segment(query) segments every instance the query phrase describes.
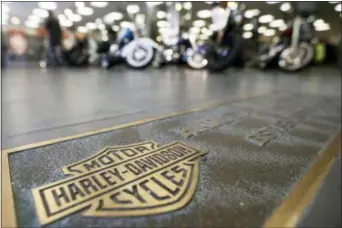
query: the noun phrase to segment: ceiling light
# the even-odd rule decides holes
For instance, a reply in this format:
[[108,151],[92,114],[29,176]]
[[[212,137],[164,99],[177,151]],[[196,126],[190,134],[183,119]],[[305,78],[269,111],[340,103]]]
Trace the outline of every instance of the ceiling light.
[[63,14],[59,14],[58,17],[59,20],[67,20],[66,16]]
[[64,10],[64,12],[67,16],[72,15],[73,15],[73,13],[71,9],[68,8]]
[[96,27],[97,27],[95,23],[91,22],[88,22],[86,25],[87,29],[92,30],[96,29]]
[[75,6],[78,8],[82,8],[85,7],[85,3],[83,2],[75,2]]
[[280,26],[279,29],[281,31],[285,31],[287,29],[287,25],[285,24],[284,24]]
[[314,21],[313,24],[315,27],[321,26],[321,25],[325,24],[325,21],[321,19],[318,19]]
[[210,18],[211,16],[211,11],[209,10],[201,10],[197,12],[197,17],[202,18]]
[[162,19],[166,17],[166,12],[162,11],[158,11],[157,14],[156,13],[158,19]]
[[268,14],[269,15],[264,15],[259,17],[259,22],[262,23],[267,23],[271,22],[274,18],[272,15]]
[[71,27],[73,25],[72,21],[68,20],[62,20],[61,22],[60,20],[60,25],[63,27]]
[[269,4],[276,4],[280,2],[278,1],[269,1],[265,3]]
[[157,27],[161,28],[162,27],[169,27],[169,23],[166,21],[158,21],[157,23]]
[[26,21],[25,24],[27,27],[32,28],[38,28],[39,26],[39,24],[34,23],[30,21]]
[[11,12],[10,11],[10,9],[8,5],[2,3],[2,14],[7,13]]
[[325,31],[330,30],[330,25],[326,23],[325,24],[321,24],[321,25],[315,27],[315,30],[318,31]]
[[90,2],[90,5],[94,7],[100,8],[104,8],[104,7],[108,6],[109,3],[107,2]]
[[340,3],[338,1],[329,1],[329,3],[333,4]]
[[279,27],[284,24],[286,23],[281,19],[277,19],[279,20],[275,20],[271,21],[269,25],[270,25],[270,27],[274,28]]
[[31,15],[28,17],[28,21],[32,22],[33,23],[39,23],[41,20],[41,18],[35,15]]
[[210,1],[205,1],[206,4],[212,4],[214,2]]
[[337,4],[335,7],[335,11],[340,12],[341,12],[341,7],[342,9],[341,4],[342,3]]
[[202,40],[207,40],[208,38],[209,37],[203,34],[201,34],[197,37]]
[[183,8],[187,10],[190,10],[192,7],[192,3],[190,2],[187,2],[183,3]]
[[260,26],[257,31],[258,31],[259,34],[265,33],[264,32],[268,29],[264,26]]
[[282,5],[281,3],[280,10],[284,12],[291,10],[289,9],[291,9],[291,4],[289,3],[283,3]]
[[201,30],[197,27],[193,27],[189,29],[189,33],[194,34],[198,34],[200,31]]
[[74,15],[69,16],[69,19],[74,22],[79,22],[83,19],[82,18],[81,16],[77,14],[72,14]]
[[201,27],[205,26],[205,21],[203,20],[197,20],[193,22],[193,26],[197,27]]
[[19,25],[20,23],[20,19],[17,17],[12,17],[11,19],[11,23],[15,25]]
[[260,10],[256,9],[250,9],[252,10],[247,10],[244,15],[245,15],[246,18],[253,18],[251,17],[258,16],[260,14]]
[[191,15],[192,14],[188,13],[184,15],[184,19],[186,20],[190,20],[191,19]]
[[243,30],[248,31],[254,30],[252,29],[254,28],[253,24],[249,23],[247,25],[246,23],[243,27]]
[[213,32],[205,27],[204,26],[201,30],[202,33],[208,36],[212,35],[213,33]]
[[93,14],[93,9],[89,7],[84,7],[82,8],[77,8],[77,12],[81,15],[83,15],[88,16]]
[[238,7],[238,3],[236,2],[230,2],[230,0],[227,4],[227,7],[232,10],[236,10]]
[[140,10],[139,6],[135,4],[136,5],[128,5],[126,9],[129,15],[130,14],[135,14],[139,12]]
[[38,16],[39,17],[45,18],[48,17],[48,11],[44,9],[40,9],[38,8],[36,9],[35,9],[32,11],[34,15]]
[[115,21],[120,20],[123,18],[123,14],[119,12],[112,12],[104,16],[104,21],[109,24],[111,24]]
[[120,24],[121,27],[123,28],[127,28],[132,26],[132,23],[127,21],[122,21]]
[[250,39],[253,35],[253,33],[251,32],[244,32],[243,34],[243,38],[246,39]]
[[87,28],[83,26],[79,26],[77,29],[78,32],[83,33],[87,33],[88,29]]
[[114,25],[113,24],[112,29],[117,32],[120,30],[120,27],[116,25]]
[[38,2],[38,6],[43,9],[52,10],[58,9],[57,8],[57,3],[55,2]]
[[275,30],[273,29],[267,29],[263,34],[266,36],[274,36],[275,34]]
[[182,9],[182,4],[180,3],[176,3],[175,8],[177,11],[181,11]]
[[103,23],[102,20],[103,19],[97,18],[95,21],[96,24],[102,24]]
[[103,24],[98,24],[98,29],[103,30],[105,30],[105,25]]

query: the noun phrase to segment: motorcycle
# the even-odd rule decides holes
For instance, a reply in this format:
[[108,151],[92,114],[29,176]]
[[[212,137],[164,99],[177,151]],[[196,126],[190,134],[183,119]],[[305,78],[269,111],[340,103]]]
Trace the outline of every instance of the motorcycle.
[[289,30],[291,35],[291,40],[290,45],[285,47],[280,53],[279,58],[278,64],[280,68],[286,71],[297,71],[302,69],[309,65],[313,61],[315,54],[314,46],[312,43],[312,26],[308,23],[306,21],[302,16],[299,15],[295,17],[292,29]]
[[160,54],[161,49],[157,43],[150,39],[145,37],[139,38],[135,38],[132,30],[126,27],[119,35],[117,41],[110,44],[109,49],[107,55],[102,55],[101,61],[101,65],[107,68],[109,68],[120,62],[124,62],[130,67],[136,69],[144,68],[151,64],[155,58],[156,54]]
[[242,32],[242,27],[244,23],[244,18],[242,12],[238,10],[233,11],[229,9],[229,14],[227,23],[221,43],[217,44],[213,44],[209,49],[206,54],[206,58],[208,62],[207,67],[209,71],[215,72],[222,71],[233,65],[240,66],[243,64],[242,57],[242,49],[243,39],[241,34]]

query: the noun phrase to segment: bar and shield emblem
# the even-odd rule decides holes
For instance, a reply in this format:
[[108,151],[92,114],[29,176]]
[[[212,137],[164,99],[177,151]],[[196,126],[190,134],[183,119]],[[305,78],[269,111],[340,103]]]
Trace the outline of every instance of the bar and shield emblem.
[[62,168],[63,172],[70,177],[33,189],[33,194],[39,219],[42,225],[50,223],[74,213],[82,211],[84,216],[109,217],[142,216],[170,212],[184,207],[191,199],[195,192],[198,180],[199,158],[206,153],[182,143],[177,142],[162,146],[150,141],[126,146],[110,147],[106,148],[91,157]]

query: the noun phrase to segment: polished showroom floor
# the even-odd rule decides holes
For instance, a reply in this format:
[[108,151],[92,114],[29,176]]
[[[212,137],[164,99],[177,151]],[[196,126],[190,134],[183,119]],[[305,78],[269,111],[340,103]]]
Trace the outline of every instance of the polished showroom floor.
[[2,71],[2,125],[3,149],[58,137],[65,136],[145,118],[158,116],[207,104],[216,101],[233,99],[270,92],[289,91],[340,96],[341,92],[341,79],[339,70],[329,67],[308,69],[298,74],[289,74],[276,71],[270,71],[264,72],[253,69],[240,70],[230,69],[220,74],[209,74],[208,72],[170,66],[162,69],[149,69],[141,71],[130,70],[122,65],[110,71],[95,68],[77,69],[48,69],[28,68],[6,69]]

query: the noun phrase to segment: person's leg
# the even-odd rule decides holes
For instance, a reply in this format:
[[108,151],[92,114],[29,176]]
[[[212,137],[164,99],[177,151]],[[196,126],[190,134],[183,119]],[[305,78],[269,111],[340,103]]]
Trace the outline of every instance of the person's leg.
[[60,45],[59,46],[55,46],[55,54],[56,60],[59,65],[63,65],[64,64],[64,60],[62,54],[62,49]]

